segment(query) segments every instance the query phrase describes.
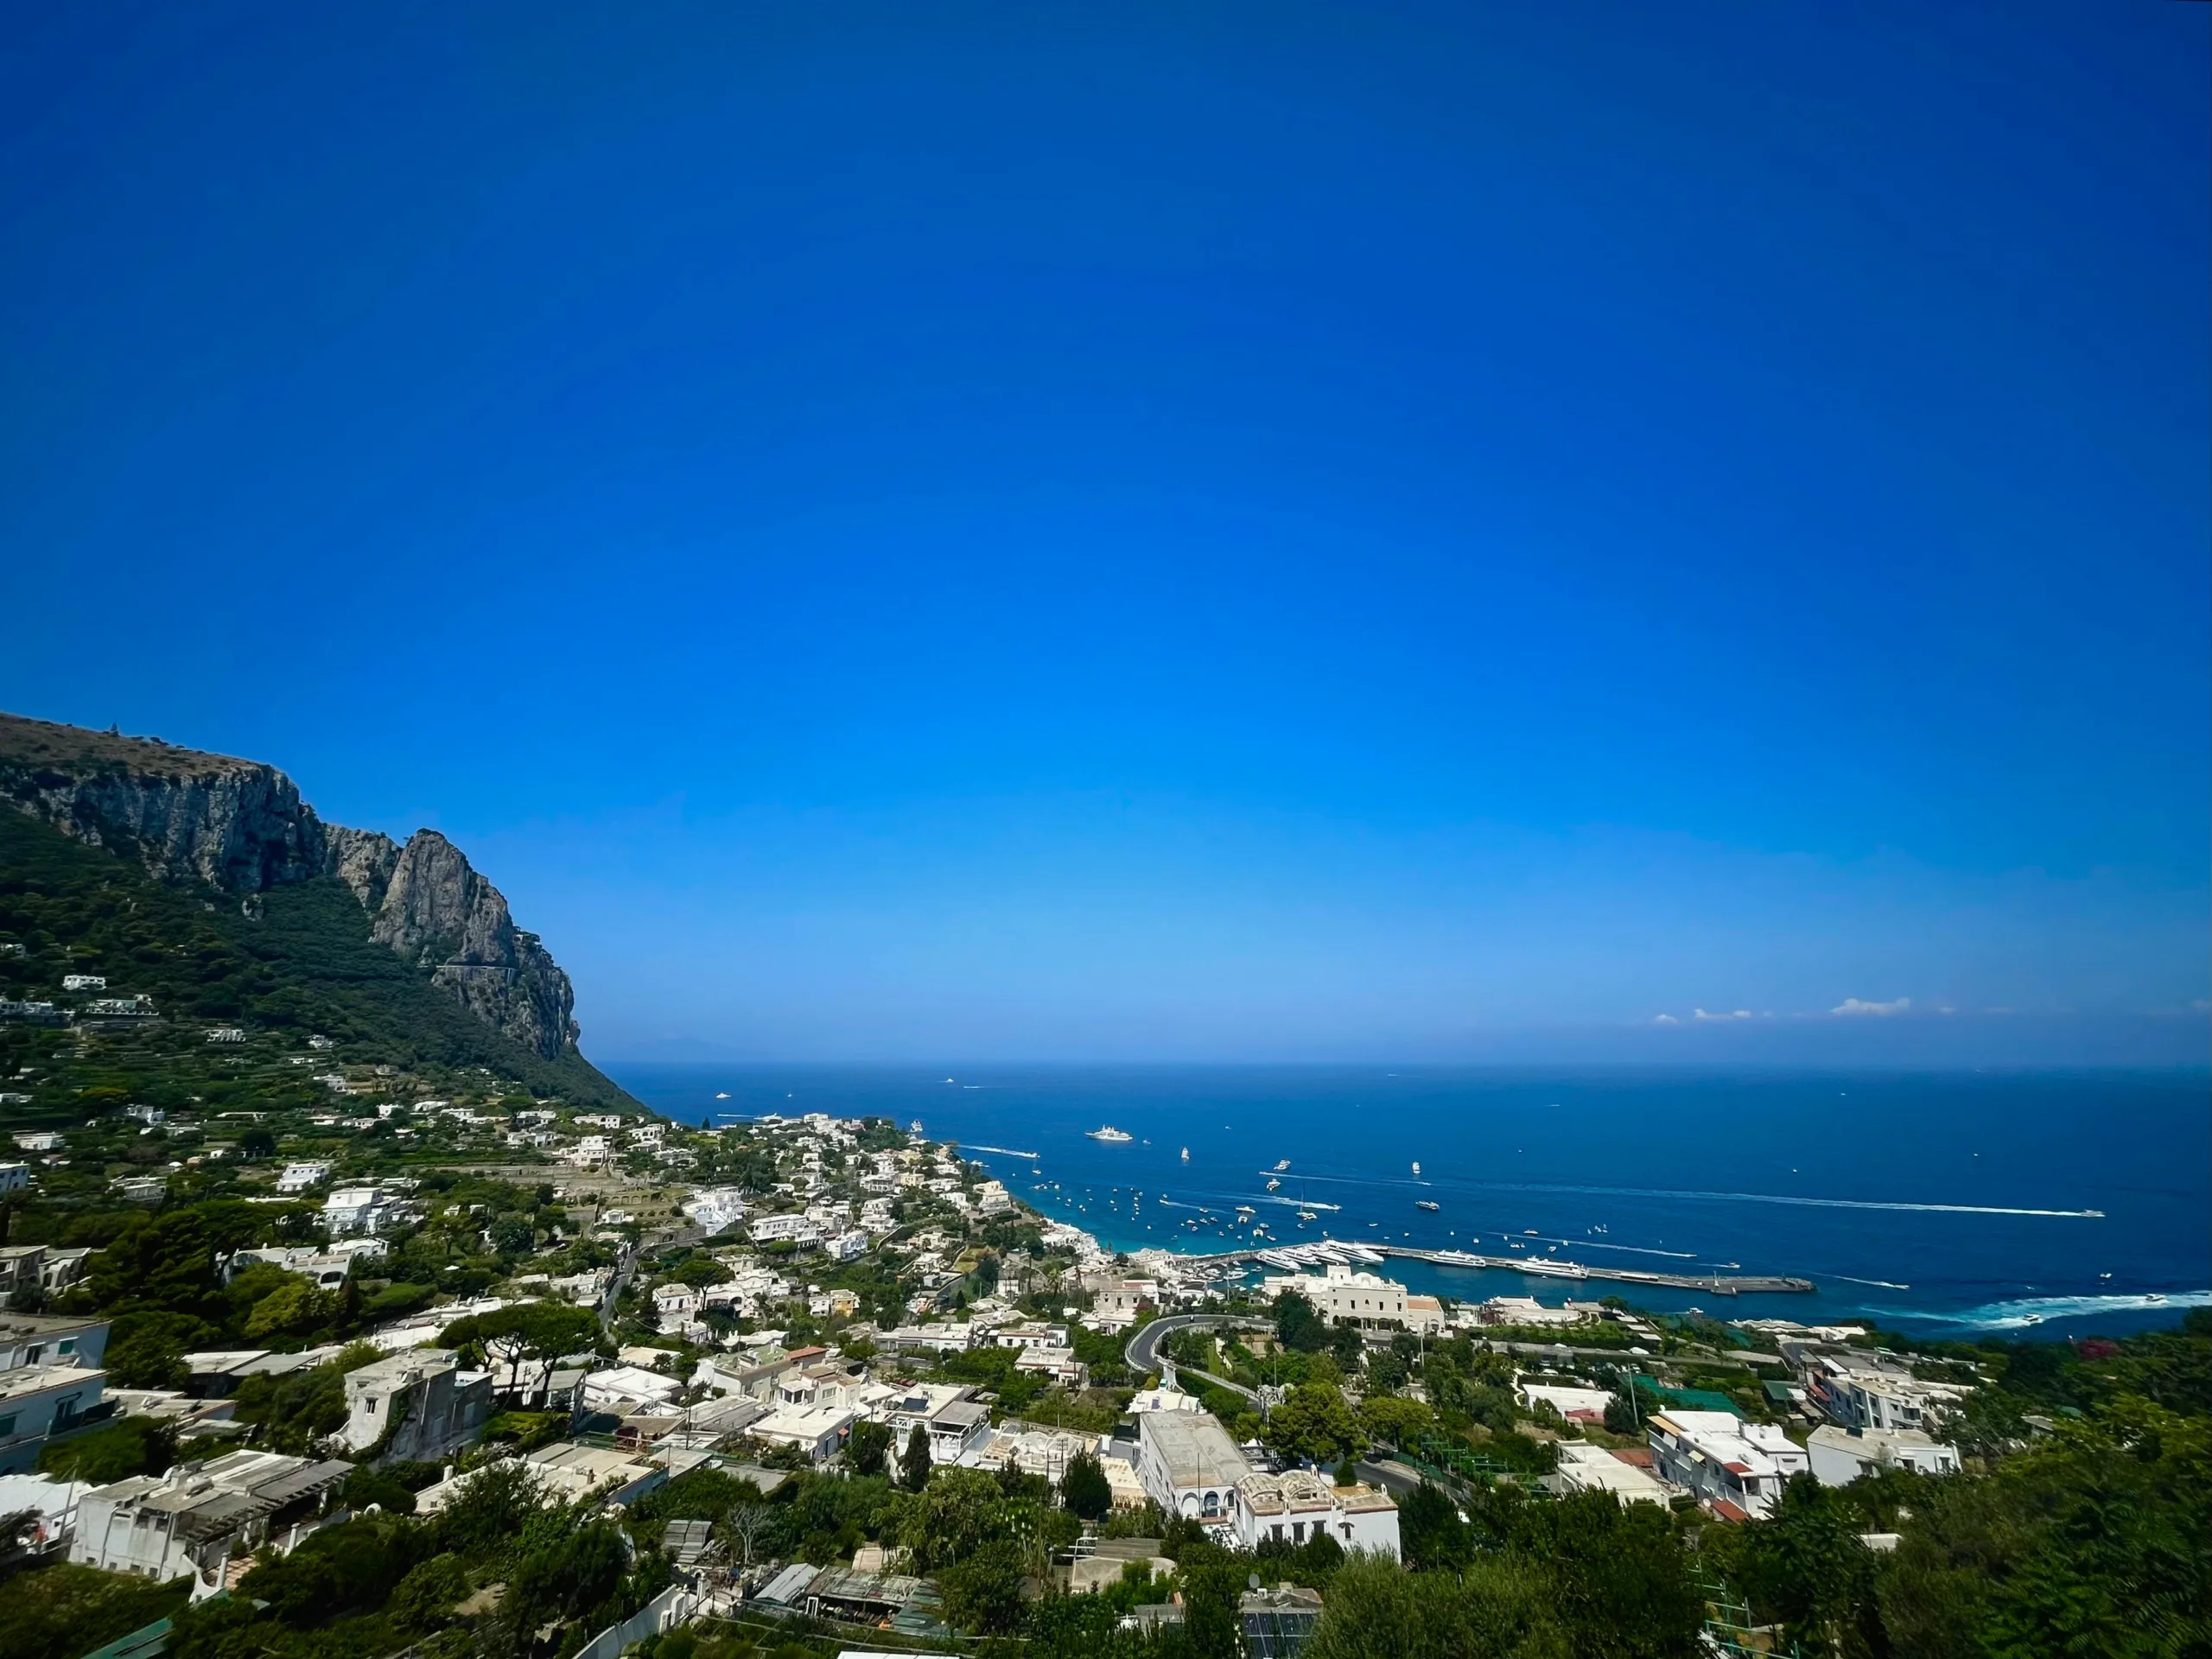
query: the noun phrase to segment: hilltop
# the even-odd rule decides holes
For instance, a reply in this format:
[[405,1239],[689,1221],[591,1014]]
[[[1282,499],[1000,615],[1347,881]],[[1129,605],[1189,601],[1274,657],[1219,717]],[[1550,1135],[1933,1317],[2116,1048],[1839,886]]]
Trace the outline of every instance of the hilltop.
[[[346,1061],[410,1068],[434,1084],[442,1071],[476,1068],[537,1094],[635,1109],[635,1103],[581,1055],[569,980],[534,935],[515,926],[504,898],[442,835],[423,830],[405,842],[322,823],[283,772],[262,763],[0,715],[0,800],[17,810],[0,812],[0,998],[54,1007],[0,1021],[11,1071],[37,1072],[39,1102],[97,1071],[158,1073],[174,1085],[208,1071],[210,1026],[237,1029],[225,1052],[325,1037]],[[107,1006],[138,998],[135,1011]]]

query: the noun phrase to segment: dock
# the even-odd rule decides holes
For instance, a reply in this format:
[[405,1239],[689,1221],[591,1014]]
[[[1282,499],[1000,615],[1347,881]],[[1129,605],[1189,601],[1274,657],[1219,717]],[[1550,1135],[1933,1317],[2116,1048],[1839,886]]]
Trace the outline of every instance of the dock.
[[[1812,1281],[1796,1276],[1743,1274],[1681,1274],[1640,1269],[1573,1264],[1579,1272],[1562,1272],[1549,1258],[1521,1258],[1350,1241],[1387,1257],[1421,1261],[1437,1267],[1472,1270],[1502,1270],[1570,1287],[1589,1281],[1693,1290],[1716,1296],[1773,1294],[1812,1294],[1817,1288]],[[1202,1264],[1222,1266],[1239,1265],[1257,1261],[1261,1251],[1255,1248],[1185,1258]]]
[[1569,1284],[1588,1281],[1691,1289],[1724,1296],[1763,1294],[1810,1294],[1816,1289],[1812,1281],[1793,1276],[1764,1275],[1680,1274],[1647,1270],[1574,1264],[1580,1271],[1569,1275],[1526,1258],[1477,1255],[1470,1252],[1442,1251],[1377,1243],[1368,1246],[1388,1256],[1424,1261],[1440,1267],[1517,1271],[1531,1278],[1554,1280]]

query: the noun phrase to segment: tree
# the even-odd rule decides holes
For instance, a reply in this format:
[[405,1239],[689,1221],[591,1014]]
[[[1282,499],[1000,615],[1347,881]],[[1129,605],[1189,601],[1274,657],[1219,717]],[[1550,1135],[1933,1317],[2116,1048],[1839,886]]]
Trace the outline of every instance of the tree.
[[1356,1454],[1364,1444],[1358,1425],[1340,1391],[1332,1384],[1309,1382],[1298,1386],[1270,1415],[1265,1436],[1268,1445],[1282,1454],[1317,1463],[1330,1463]]
[[1402,1572],[1385,1559],[1359,1554],[1347,1560],[1331,1582],[1321,1620],[1306,1652],[1306,1659],[1590,1659],[1575,1649],[1547,1609],[1548,1590],[1539,1566],[1521,1558],[1478,1559],[1462,1574]]
[[865,1478],[882,1474],[888,1458],[893,1437],[892,1429],[887,1425],[864,1420],[854,1426],[848,1444],[848,1455],[855,1471]]
[[257,1301],[245,1325],[245,1335],[255,1339],[305,1335],[327,1321],[334,1310],[334,1300],[303,1275],[289,1274],[285,1281]]
[[393,1619],[406,1630],[427,1632],[449,1621],[454,1607],[470,1594],[469,1580],[459,1560],[451,1554],[442,1554],[423,1562],[410,1570],[394,1590],[388,1608]]
[[1097,1521],[1106,1516],[1112,1509],[1112,1490],[1097,1456],[1085,1452],[1071,1459],[1062,1476],[1061,1494],[1063,1506],[1071,1513],[1086,1521]]
[[173,1426],[148,1416],[130,1416],[92,1433],[49,1443],[38,1453],[37,1470],[57,1478],[102,1485],[139,1475],[162,1473],[175,1461],[176,1436]]
[[1009,1539],[986,1543],[969,1557],[944,1570],[938,1577],[944,1596],[945,1614],[950,1621],[979,1635],[1004,1634],[1017,1629],[1022,1620],[1024,1567],[1020,1546]]
[[1433,1425],[1433,1413],[1421,1402],[1380,1395],[1365,1399],[1359,1411],[1360,1422],[1370,1440],[1382,1440],[1403,1447]]
[[776,1512],[766,1503],[757,1501],[742,1501],[731,1506],[725,1517],[726,1529],[730,1537],[740,1544],[741,1551],[741,1566],[748,1566],[757,1541],[772,1525]]
[[606,1522],[592,1522],[528,1554],[514,1575],[502,1607],[536,1627],[549,1611],[575,1618],[597,1608],[615,1592],[629,1565],[629,1554],[619,1529]]
[[899,1484],[907,1491],[919,1493],[928,1486],[932,1466],[929,1439],[925,1427],[918,1422],[912,1428],[899,1465]]
[[1293,1292],[1285,1292],[1277,1297],[1274,1309],[1277,1337],[1285,1347],[1299,1352],[1317,1352],[1329,1345],[1329,1329],[1306,1299]]
[[1446,1492],[1425,1479],[1398,1503],[1402,1554],[1408,1565],[1416,1569],[1457,1568],[1471,1559],[1473,1545],[1467,1523],[1460,1519],[1456,1504]]

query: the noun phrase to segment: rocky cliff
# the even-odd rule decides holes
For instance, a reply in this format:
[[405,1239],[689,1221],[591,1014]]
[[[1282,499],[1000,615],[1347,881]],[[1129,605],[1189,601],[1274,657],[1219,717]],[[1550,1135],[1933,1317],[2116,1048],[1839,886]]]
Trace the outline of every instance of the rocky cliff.
[[80,841],[137,861],[156,880],[247,896],[324,876],[341,880],[367,913],[371,937],[422,969],[435,984],[490,1027],[549,1060],[575,1049],[571,982],[534,935],[516,928],[504,898],[444,836],[421,830],[403,846],[381,834],[322,823],[285,773],[267,765],[123,736],[0,714],[0,798]]

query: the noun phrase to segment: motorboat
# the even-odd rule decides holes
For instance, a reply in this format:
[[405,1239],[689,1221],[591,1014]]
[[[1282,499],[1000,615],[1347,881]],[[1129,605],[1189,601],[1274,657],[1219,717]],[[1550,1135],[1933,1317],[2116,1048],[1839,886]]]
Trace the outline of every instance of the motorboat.
[[1290,1160],[1285,1159],[1279,1160],[1274,1167],[1275,1172],[1279,1173],[1288,1170],[1290,1166]]
[[1185,1162],[1190,1161],[1190,1152],[1188,1147],[1184,1147],[1180,1152],[1180,1160]]
[[1103,1143],[1122,1144],[1131,1142],[1135,1138],[1132,1135],[1110,1125],[1106,1125],[1092,1131],[1086,1132],[1088,1137]]
[[1440,1211],[1440,1205],[1436,1201],[1423,1199],[1416,1201],[1415,1207],[1422,1211],[1433,1213]]
[[1267,1190],[1271,1192],[1280,1190],[1281,1184],[1279,1179],[1271,1177],[1266,1184]]
[[1419,1160],[1414,1160],[1411,1165],[1411,1172],[1414,1177],[1418,1178],[1421,1175],[1421,1166]]

